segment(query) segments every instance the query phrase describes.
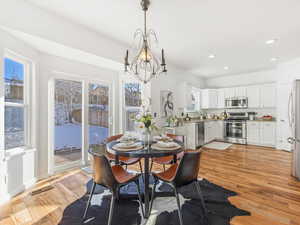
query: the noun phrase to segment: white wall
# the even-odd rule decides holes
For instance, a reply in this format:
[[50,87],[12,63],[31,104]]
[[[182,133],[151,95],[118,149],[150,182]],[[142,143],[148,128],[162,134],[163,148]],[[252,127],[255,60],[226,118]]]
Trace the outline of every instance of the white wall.
[[277,81],[277,70],[275,69],[273,70],[266,70],[257,72],[247,73],[235,75],[206,79],[205,81],[206,85],[206,88],[221,88],[225,87],[244,86],[257,84],[272,83]]
[[[1,170],[0,173],[0,202],[7,199],[28,187],[34,183],[37,176],[36,157],[38,153],[36,150],[38,144],[34,138],[30,151],[25,151],[24,153],[8,154],[4,154],[3,145],[0,151],[1,156],[0,165]],[[4,71],[3,64],[3,59],[5,51],[9,50],[13,52],[29,59],[37,63],[37,65],[39,61],[39,52],[30,47],[4,32],[0,30],[0,57],[1,55],[0,71]],[[33,134],[37,132],[38,119],[38,115],[36,112],[35,104],[33,105],[34,120],[31,125]],[[4,125],[1,121],[1,125],[2,135],[2,139],[3,141],[3,131]],[[6,175],[7,177],[7,184],[5,184],[3,180]],[[35,103],[38,99],[36,95],[32,102]],[[3,102],[4,97],[2,91],[0,97]],[[36,86],[31,87],[33,90],[37,88]],[[35,68],[38,70],[38,64]],[[11,168],[16,168],[15,170],[11,170]],[[3,114],[0,115],[3,119]],[[35,81],[38,80],[37,76]]]

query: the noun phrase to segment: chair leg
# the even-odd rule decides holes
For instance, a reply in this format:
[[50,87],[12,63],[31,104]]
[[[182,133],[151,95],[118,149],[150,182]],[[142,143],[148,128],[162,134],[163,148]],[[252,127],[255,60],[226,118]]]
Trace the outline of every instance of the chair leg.
[[180,222],[180,225],[183,225],[183,219],[181,209],[179,196],[177,190],[176,186],[175,188],[174,186],[174,190],[177,202],[178,210],[178,214]]
[[152,171],[153,164],[153,160],[151,159],[150,172]]
[[205,205],[205,203],[203,195],[199,184],[198,181],[196,181],[194,182],[199,196],[201,201],[202,208],[204,212],[204,216],[205,224],[208,224],[209,225],[208,216],[208,211]]
[[143,171],[141,161],[139,161],[139,165],[141,174],[143,174]]
[[155,196],[155,191],[157,183],[158,182],[157,179],[155,179],[154,184],[152,191],[151,198],[150,207],[149,214],[151,214],[153,204]]
[[139,180],[136,180],[135,182],[137,186],[138,195],[140,207],[141,207],[143,217],[145,218],[144,208],[143,207],[141,195],[139,183]]
[[164,173],[166,170],[165,163],[164,165],[163,163],[163,167]]
[[86,207],[83,218],[83,220],[85,220],[87,215],[90,204],[93,194],[95,190],[96,184],[94,181],[91,189],[90,194]]
[[115,200],[115,195],[113,192],[111,199],[110,208],[109,212],[108,225],[111,225],[112,221],[114,208],[116,198]]
[[126,171],[128,167],[128,166],[126,163],[125,168]]

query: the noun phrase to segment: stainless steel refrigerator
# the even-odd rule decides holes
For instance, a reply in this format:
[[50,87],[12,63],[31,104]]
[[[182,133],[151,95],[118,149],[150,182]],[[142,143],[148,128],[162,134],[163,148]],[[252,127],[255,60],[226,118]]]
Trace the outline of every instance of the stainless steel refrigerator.
[[292,152],[293,156],[292,163],[292,176],[293,176],[300,180],[300,80],[295,80],[293,84],[293,85],[289,100],[288,114],[289,118],[289,123],[292,133],[292,137],[288,138],[288,142],[293,145],[292,146]]

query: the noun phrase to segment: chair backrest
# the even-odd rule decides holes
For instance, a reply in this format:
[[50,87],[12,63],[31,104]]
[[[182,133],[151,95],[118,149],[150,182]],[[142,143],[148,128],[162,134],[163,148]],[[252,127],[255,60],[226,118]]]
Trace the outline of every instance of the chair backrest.
[[112,190],[114,190],[117,185],[117,182],[113,174],[111,166],[108,160],[105,156],[106,155],[99,155],[93,154],[93,167],[94,175],[93,173],[94,182],[98,184],[102,185]]
[[[118,134],[120,135],[111,136],[105,139],[105,141],[104,141],[106,144],[110,142],[115,141],[119,139],[124,135],[122,134]],[[115,159],[115,155],[106,151],[107,156],[112,159]]]
[[190,151],[186,152],[181,160],[177,169],[176,174],[173,181],[176,187],[181,186],[182,186],[190,183],[197,180],[200,167],[200,161],[201,151]]
[[123,134],[118,134],[120,135],[111,136],[105,139],[105,143],[107,143],[117,140],[123,136]]
[[[174,139],[172,140],[176,140],[182,142],[184,144],[184,148],[185,147],[185,137],[183,135],[179,135],[169,134],[169,133],[165,135],[168,136],[168,137]],[[183,156],[185,152],[185,150],[183,151],[177,154],[177,159],[181,159]]]

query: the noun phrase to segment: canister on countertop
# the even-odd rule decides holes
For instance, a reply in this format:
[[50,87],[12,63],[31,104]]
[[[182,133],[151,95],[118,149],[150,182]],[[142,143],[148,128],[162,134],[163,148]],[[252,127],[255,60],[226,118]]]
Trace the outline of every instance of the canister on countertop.
[[256,118],[257,113],[255,112],[248,112],[249,121],[250,120],[255,120]]

